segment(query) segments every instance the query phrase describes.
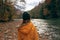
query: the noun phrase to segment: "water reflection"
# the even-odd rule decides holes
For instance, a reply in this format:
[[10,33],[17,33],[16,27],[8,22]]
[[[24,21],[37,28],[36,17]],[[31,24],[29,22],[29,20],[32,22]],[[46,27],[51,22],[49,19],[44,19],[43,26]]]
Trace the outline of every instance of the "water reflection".
[[49,20],[39,19],[32,19],[32,21],[37,28],[38,31],[41,38],[39,39],[44,40],[58,40],[56,39],[60,40],[60,35],[59,37],[60,33],[60,20],[59,22],[60,19],[49,19],[51,20],[47,19]]

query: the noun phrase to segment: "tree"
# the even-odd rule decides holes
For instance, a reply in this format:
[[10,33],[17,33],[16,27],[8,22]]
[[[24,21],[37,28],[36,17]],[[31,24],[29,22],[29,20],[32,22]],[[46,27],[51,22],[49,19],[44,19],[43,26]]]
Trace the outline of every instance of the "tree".
[[15,9],[13,5],[12,6],[10,2],[6,2],[8,1],[6,0],[5,1],[4,3],[3,0],[1,0],[0,3],[0,22],[3,21],[8,21],[12,20],[13,15],[15,11]]
[[[51,18],[57,18],[58,16],[57,12],[56,8],[57,10],[56,5],[56,0],[50,0],[50,3],[49,0],[46,0],[45,5],[45,9],[46,7],[49,12],[50,19]],[[47,12],[47,14],[48,14],[48,13]]]

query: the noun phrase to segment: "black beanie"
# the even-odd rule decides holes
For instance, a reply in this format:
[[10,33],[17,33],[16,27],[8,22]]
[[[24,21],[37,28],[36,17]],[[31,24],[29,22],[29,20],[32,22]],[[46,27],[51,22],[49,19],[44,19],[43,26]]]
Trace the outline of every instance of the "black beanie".
[[22,16],[23,18],[23,20],[30,20],[30,14],[29,14],[26,12],[24,12]]

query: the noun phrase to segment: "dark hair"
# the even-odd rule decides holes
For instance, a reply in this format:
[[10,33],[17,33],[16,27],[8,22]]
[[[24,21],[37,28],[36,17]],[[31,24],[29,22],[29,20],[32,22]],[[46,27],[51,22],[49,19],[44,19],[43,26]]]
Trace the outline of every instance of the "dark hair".
[[29,14],[26,12],[24,12],[22,16],[23,18],[23,20],[30,20],[30,14]]

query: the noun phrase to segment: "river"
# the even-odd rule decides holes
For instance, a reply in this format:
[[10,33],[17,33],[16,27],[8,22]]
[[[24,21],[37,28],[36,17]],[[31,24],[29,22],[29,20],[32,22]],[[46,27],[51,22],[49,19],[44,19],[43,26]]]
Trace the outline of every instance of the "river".
[[[39,40],[60,40],[60,19],[33,19],[31,20],[33,24],[34,24],[37,29],[37,31],[39,35]],[[15,19],[15,21],[8,22],[4,22],[0,23],[0,40],[17,40],[17,27],[19,27],[22,21],[18,19]]]
[[43,40],[60,40],[60,19],[32,19],[32,21],[37,28],[39,35],[40,39]]

